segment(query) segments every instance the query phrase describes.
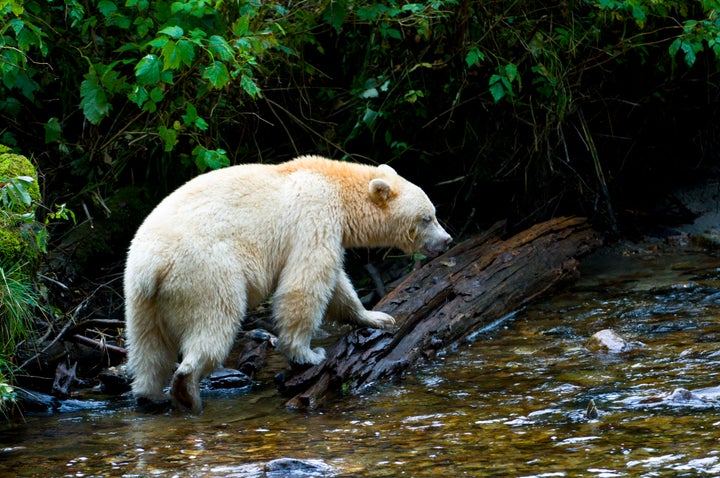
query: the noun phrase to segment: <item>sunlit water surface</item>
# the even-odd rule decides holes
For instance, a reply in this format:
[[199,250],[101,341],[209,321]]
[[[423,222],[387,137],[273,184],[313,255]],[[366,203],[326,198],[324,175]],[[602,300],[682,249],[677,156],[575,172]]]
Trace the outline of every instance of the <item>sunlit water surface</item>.
[[[653,252],[626,247],[585,260],[582,279],[569,290],[530,307],[427,366],[408,375],[404,381],[326,405],[320,412],[288,411],[270,383],[263,384],[246,394],[207,397],[207,409],[201,417],[139,415],[132,411],[128,399],[100,403],[91,411],[27,417],[26,422],[0,428],[0,476],[86,476],[191,476],[236,477],[259,476],[264,462],[283,457],[319,460],[332,467],[333,476],[501,476],[532,477],[579,476],[720,476],[720,393],[716,388],[720,383],[720,263],[716,257],[702,252]],[[591,334],[609,327],[630,340],[644,343],[640,350],[621,356],[590,352],[584,346]],[[597,405],[598,419],[588,419],[585,411],[591,400]],[[693,396],[669,395],[678,388],[690,390]]]

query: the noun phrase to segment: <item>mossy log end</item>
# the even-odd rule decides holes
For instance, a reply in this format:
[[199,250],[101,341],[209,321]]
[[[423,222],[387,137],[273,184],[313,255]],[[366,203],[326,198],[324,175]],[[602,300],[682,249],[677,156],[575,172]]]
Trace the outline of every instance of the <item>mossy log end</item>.
[[439,351],[469,338],[478,331],[513,312],[560,284],[578,277],[578,259],[600,246],[601,240],[584,218],[562,217],[538,224],[507,239],[501,239],[505,229],[504,224],[498,224],[483,234],[465,241],[411,274],[376,305],[375,309],[391,314],[397,319],[398,329],[387,331],[364,328],[352,331],[327,348],[327,360],[302,372],[285,378],[280,385],[281,393],[292,397],[285,405],[294,408],[315,408],[335,392],[354,393],[364,386],[397,378],[408,368],[432,358]]

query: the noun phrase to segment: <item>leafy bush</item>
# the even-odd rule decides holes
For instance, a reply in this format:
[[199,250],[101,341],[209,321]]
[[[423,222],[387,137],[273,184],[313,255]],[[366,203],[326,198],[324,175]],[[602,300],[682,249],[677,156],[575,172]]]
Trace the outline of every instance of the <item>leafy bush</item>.
[[[338,157],[355,153],[379,161],[402,160],[421,173],[435,166],[469,198],[483,181],[523,186],[537,204],[552,204],[556,191],[570,191],[609,203],[608,183],[624,171],[618,129],[629,137],[637,132],[637,122],[622,123],[638,106],[672,102],[679,85],[697,78],[715,74],[720,53],[717,2],[709,0],[634,1],[594,0],[555,3],[476,0],[435,0],[428,2],[353,0],[324,0],[316,2],[173,0],[78,1],[0,0],[0,11],[7,20],[2,31],[0,112],[10,127],[0,132],[6,141],[34,149],[59,184],[80,183],[70,191],[104,195],[129,182],[175,183],[196,172],[229,164],[315,151]],[[36,137],[44,137],[48,146],[36,145]],[[612,138],[593,147],[597,137]]]

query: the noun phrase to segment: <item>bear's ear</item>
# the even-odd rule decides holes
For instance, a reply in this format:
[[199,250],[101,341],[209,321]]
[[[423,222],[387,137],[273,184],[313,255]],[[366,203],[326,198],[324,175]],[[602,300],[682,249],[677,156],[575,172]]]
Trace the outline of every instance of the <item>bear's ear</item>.
[[392,198],[394,194],[390,185],[390,184],[383,179],[377,178],[370,181],[369,186],[369,192],[372,199],[375,203],[381,206],[385,205]]
[[386,164],[383,164],[378,166],[378,170],[384,173],[389,174],[397,175],[396,171],[393,168]]

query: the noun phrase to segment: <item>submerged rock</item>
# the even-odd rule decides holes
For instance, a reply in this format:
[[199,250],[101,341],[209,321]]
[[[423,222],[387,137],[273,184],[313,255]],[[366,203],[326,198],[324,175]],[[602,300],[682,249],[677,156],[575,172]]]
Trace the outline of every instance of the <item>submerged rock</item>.
[[630,342],[612,330],[610,329],[605,329],[596,333],[590,338],[586,344],[586,348],[592,352],[600,352],[612,354],[617,354],[626,353],[639,348],[643,347],[644,344],[637,342]]
[[300,477],[319,477],[330,476],[335,473],[331,466],[320,460],[306,460],[291,458],[281,458],[266,463],[264,467],[265,476],[269,478]]

